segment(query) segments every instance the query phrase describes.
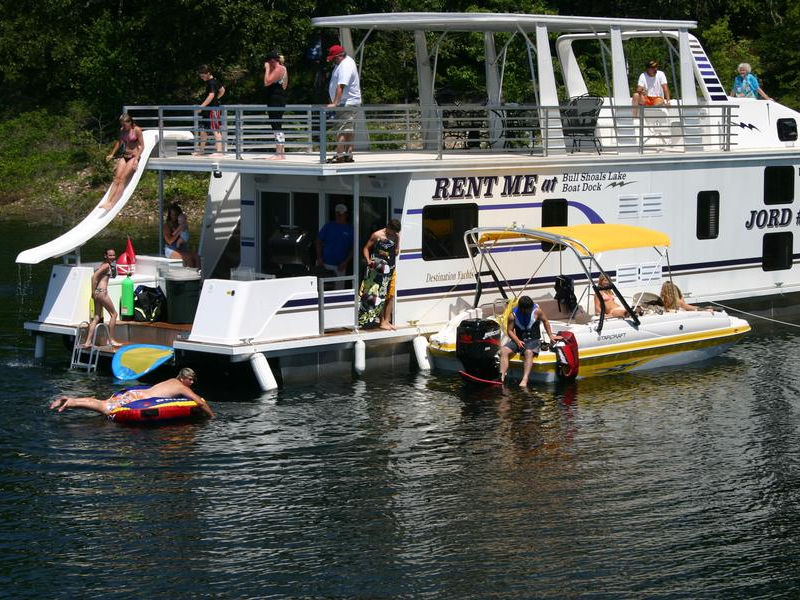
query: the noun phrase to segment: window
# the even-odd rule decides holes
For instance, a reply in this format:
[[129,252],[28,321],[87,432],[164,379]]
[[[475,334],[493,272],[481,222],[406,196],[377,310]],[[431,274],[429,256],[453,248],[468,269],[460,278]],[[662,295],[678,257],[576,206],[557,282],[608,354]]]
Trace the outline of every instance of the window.
[[568,225],[568,205],[566,199],[545,199],[542,204],[542,227],[557,226],[564,226]]
[[466,258],[468,254],[464,242],[464,232],[478,226],[478,204],[468,204],[442,205],[431,205],[424,207],[422,218],[422,258],[427,261],[457,258]]
[[[319,227],[318,214],[319,194],[303,192],[281,192],[261,191],[259,212],[261,229],[260,248],[260,262],[259,267],[262,272],[284,276],[303,274],[308,266],[314,264],[315,254],[313,245]],[[294,237],[297,241],[297,256],[292,258],[292,268],[278,268],[282,264],[287,264],[288,259],[286,244],[273,239],[277,235],[290,230],[294,231]]]
[[[559,226],[564,226],[568,225],[568,204],[566,199],[545,199],[542,204],[542,227]],[[542,250],[549,253],[554,245],[547,242],[542,242]],[[564,247],[558,247],[555,251],[561,251]]]
[[781,118],[777,120],[777,132],[780,141],[796,141],[798,138],[797,123],[794,118]]
[[795,178],[793,166],[766,166],[764,173],[764,203],[768,205],[792,203],[794,198],[794,186]]
[[781,232],[779,233],[769,233],[764,235],[762,249],[762,270],[767,271],[786,270],[791,268],[793,256],[793,234],[790,232]]
[[698,239],[716,239],[719,235],[719,191],[699,191],[697,197],[697,219],[696,234]]

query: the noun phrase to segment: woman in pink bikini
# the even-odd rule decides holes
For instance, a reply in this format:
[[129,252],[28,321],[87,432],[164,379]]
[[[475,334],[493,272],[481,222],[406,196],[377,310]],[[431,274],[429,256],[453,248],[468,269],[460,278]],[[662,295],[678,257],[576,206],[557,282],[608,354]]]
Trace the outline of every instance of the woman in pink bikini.
[[107,162],[116,158],[114,178],[107,200],[100,204],[99,208],[109,210],[114,206],[121,196],[125,187],[138,166],[139,158],[144,148],[142,129],[138,126],[128,114],[124,113],[120,118],[120,135],[111,152],[106,158]]

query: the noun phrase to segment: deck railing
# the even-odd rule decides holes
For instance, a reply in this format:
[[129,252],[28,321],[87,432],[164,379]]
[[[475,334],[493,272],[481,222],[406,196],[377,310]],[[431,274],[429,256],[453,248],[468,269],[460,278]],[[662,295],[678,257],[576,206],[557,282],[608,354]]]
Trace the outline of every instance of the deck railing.
[[[358,107],[354,127],[356,152],[385,153],[433,153],[438,157],[462,153],[505,153],[541,156],[579,152],[606,154],[669,152],[728,151],[736,144],[736,133],[730,125],[736,117],[734,104],[657,106],[649,107],[613,106],[606,101],[595,113],[583,113],[571,103],[554,106],[520,105],[440,105],[427,107],[411,104],[368,106]],[[228,105],[220,107],[220,135],[226,152],[242,159],[263,157],[274,152],[275,140],[273,127],[279,119],[287,152],[313,156],[323,163],[336,151],[342,109],[311,105],[291,105],[284,107],[268,107],[264,105]],[[208,125],[208,108],[181,105],[163,106],[130,106],[126,108],[140,126],[164,131],[175,130],[192,131],[194,141],[178,143],[178,155],[215,152],[215,133]],[[203,131],[207,139],[204,150],[199,144]],[[162,136],[160,156],[165,156]]]

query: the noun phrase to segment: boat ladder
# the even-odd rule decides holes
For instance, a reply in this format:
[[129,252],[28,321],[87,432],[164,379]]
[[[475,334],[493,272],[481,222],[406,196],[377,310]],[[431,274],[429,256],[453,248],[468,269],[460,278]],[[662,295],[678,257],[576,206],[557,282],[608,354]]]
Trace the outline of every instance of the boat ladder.
[[80,368],[86,368],[87,373],[96,371],[100,353],[100,348],[96,344],[99,332],[103,332],[106,338],[110,340],[110,331],[105,323],[100,322],[94,330],[92,337],[91,344],[88,350],[88,357],[84,361],[83,356],[87,349],[83,347],[88,333],[89,323],[83,320],[77,327],[71,359],[71,369]]

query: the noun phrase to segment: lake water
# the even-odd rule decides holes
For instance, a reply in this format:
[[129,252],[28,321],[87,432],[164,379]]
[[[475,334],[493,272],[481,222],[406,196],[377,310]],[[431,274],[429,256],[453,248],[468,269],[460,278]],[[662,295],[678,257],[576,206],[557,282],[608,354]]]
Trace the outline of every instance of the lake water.
[[[68,371],[68,353],[52,338],[44,365],[33,365],[31,339],[22,333],[21,322],[37,315],[50,267],[36,267],[30,278],[12,262],[17,251],[49,238],[50,230],[0,223],[0,234],[14,246],[0,251],[0,374],[3,384],[0,424],[0,597],[408,598],[796,598],[800,587],[800,337],[793,328],[762,328],[721,358],[692,368],[581,381],[572,386],[500,391],[467,389],[457,378],[403,374],[295,388],[259,396],[214,390],[207,395],[219,417],[207,423],[146,429],[121,427],[84,411],[50,414],[46,404],[58,393],[107,396],[115,387],[110,377]],[[83,253],[99,252],[102,242]]]

